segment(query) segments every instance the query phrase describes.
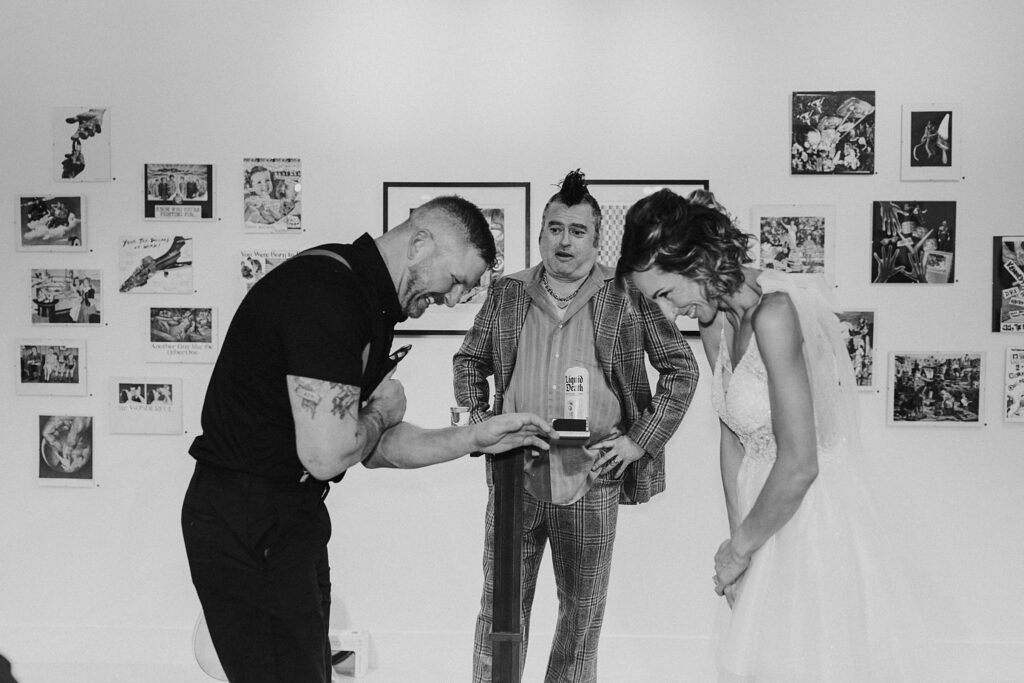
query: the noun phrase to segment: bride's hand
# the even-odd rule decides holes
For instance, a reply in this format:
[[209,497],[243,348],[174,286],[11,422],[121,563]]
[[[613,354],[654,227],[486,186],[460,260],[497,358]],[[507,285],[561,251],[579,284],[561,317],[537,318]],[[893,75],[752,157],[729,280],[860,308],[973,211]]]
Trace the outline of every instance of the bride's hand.
[[731,539],[727,539],[720,546],[715,556],[715,574],[714,578],[717,594],[725,596],[725,589],[736,581],[746,570],[750,562],[750,556],[745,557],[736,553],[731,544]]

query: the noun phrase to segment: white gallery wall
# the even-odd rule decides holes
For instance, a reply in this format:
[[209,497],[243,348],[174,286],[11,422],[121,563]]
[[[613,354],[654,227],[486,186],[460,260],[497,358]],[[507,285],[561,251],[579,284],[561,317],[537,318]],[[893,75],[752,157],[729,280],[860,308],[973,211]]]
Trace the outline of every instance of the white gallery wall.
[[[1001,421],[1003,351],[1024,336],[990,333],[992,235],[1024,234],[1019,216],[1024,167],[1020,35],[1024,28],[1024,4],[1017,2],[591,2],[237,1],[204,2],[0,0],[0,303],[2,307],[0,417],[0,652],[15,662],[188,662],[191,630],[198,611],[180,536],[179,505],[193,467],[187,449],[196,432],[210,364],[148,363],[144,356],[149,306],[216,306],[223,334],[242,295],[238,252],[247,247],[294,249],[381,233],[383,181],[523,181],[532,183],[533,236],[544,202],[570,168],[604,179],[708,179],[720,200],[748,225],[751,205],[827,204],[836,206],[836,298],[846,306],[876,309],[879,377],[890,351],[986,353],[983,426],[916,428],[886,426],[884,380],[860,397],[869,473],[890,531],[908,557],[943,668],[958,680],[1024,680],[1024,425]],[[374,665],[382,672],[416,660],[423,681],[468,679],[480,585],[485,486],[482,461],[466,459],[416,472],[355,470],[330,492],[336,627],[369,631]],[[711,671],[708,637],[720,600],[712,593],[713,553],[727,533],[717,465],[717,423],[708,404],[708,364],[696,347],[704,376],[690,412],[668,448],[668,490],[649,504],[622,510],[602,645],[601,670],[608,680],[706,680]],[[877,108],[876,173],[869,176],[792,176],[789,171],[790,98],[798,90],[875,90]],[[871,285],[871,201],[906,200],[957,201],[956,283],[947,286]],[[900,182],[900,105],[921,102],[962,104],[963,181]],[[297,236],[249,235],[242,231],[241,164],[244,157],[301,157],[305,231]],[[196,293],[192,296],[119,294],[115,286],[119,235],[191,235]],[[114,181],[105,183],[54,182],[50,112],[62,106],[106,106]],[[102,327],[40,329],[30,321],[29,270],[43,268],[98,268],[105,274]],[[111,435],[108,378],[127,375],[182,378],[185,435]],[[143,221],[143,163],[214,163],[217,221],[189,223]],[[88,351],[88,397],[16,396],[18,338],[84,337]],[[37,485],[38,415],[94,415],[95,488],[51,488]],[[89,251],[82,254],[17,252],[17,196],[82,193],[88,207]],[[450,361],[459,337],[418,337],[399,374],[409,397],[408,419],[424,426],[445,425],[452,400]],[[557,605],[548,565],[537,592],[525,680],[540,680]]]

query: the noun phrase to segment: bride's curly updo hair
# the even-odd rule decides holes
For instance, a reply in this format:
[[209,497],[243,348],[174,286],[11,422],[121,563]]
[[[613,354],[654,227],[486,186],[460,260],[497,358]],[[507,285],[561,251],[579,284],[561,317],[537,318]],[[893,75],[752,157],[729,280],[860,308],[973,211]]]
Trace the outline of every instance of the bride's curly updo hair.
[[738,292],[744,281],[742,265],[752,262],[747,250],[754,237],[736,228],[726,209],[718,202],[710,191],[699,189],[684,198],[667,189],[662,189],[638,201],[627,211],[621,253],[615,275],[621,284],[630,273],[645,271],[655,266],[666,272],[677,273],[702,284],[708,296],[716,298]]

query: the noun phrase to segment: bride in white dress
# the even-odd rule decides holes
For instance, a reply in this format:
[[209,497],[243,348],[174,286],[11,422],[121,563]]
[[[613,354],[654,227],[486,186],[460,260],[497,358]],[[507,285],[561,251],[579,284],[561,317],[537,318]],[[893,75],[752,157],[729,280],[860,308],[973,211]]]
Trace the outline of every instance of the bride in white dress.
[[727,600],[713,636],[721,682],[802,683],[924,680],[915,613],[899,585],[900,573],[887,566],[891,559],[879,545],[882,536],[869,495],[856,471],[860,453],[855,383],[839,320],[818,288],[778,272],[752,269],[747,247],[753,238],[737,229],[711,194],[700,190],[686,199],[664,189],[636,203],[627,214],[618,277],[629,280],[671,319],[684,315],[699,321],[702,341],[713,369],[712,400],[721,420],[721,468],[731,534],[715,554],[715,590]]

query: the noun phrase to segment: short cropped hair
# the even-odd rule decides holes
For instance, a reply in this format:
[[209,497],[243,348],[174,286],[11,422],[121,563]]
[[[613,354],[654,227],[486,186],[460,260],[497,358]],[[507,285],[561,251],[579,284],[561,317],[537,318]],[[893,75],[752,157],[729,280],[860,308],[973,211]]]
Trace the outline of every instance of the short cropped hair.
[[451,220],[461,226],[465,231],[466,239],[476,250],[486,264],[488,269],[493,268],[497,259],[497,250],[488,220],[475,204],[457,195],[447,195],[434,198],[419,207],[416,211],[427,210],[437,210],[443,212]]
[[588,204],[592,209],[595,220],[595,231],[600,232],[602,212],[597,200],[591,195],[585,180],[585,175],[577,168],[567,174],[560,185],[560,189],[549,199],[542,212],[542,218],[552,203],[558,202],[570,208],[582,203]]
[[735,293],[744,283],[743,265],[753,261],[747,250],[754,237],[739,230],[710,191],[698,190],[684,198],[667,189],[662,189],[638,201],[627,211],[621,253],[616,270],[616,277],[622,283],[629,274],[657,267],[666,272],[681,274],[702,284],[709,296],[719,297]]

